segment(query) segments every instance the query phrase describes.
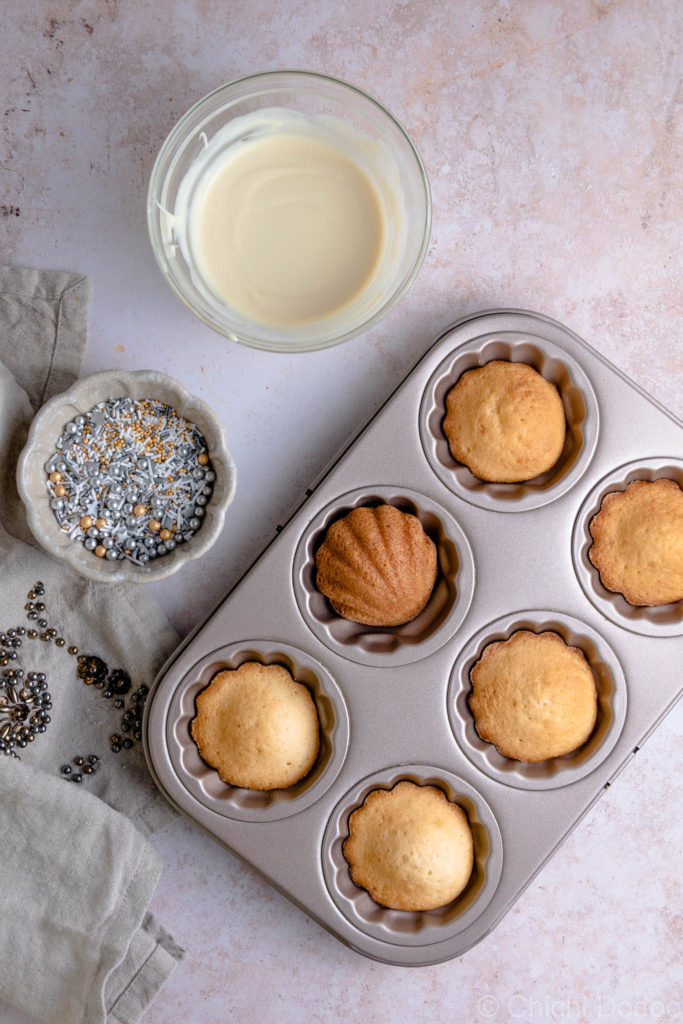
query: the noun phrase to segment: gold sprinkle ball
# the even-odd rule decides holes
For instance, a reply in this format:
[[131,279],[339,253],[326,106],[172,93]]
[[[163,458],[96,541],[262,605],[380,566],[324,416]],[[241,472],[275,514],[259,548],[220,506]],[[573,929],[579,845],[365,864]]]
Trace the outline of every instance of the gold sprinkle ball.
[[79,525],[85,530],[91,528],[93,524],[93,520],[91,516],[85,515],[79,520]]
[[94,551],[95,555],[100,558],[104,558],[106,554],[106,548],[102,545],[97,545]]

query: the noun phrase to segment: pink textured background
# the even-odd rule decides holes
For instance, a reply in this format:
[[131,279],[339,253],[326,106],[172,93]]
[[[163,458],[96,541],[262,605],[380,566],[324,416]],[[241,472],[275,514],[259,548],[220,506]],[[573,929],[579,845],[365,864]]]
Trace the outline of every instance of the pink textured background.
[[[214,553],[152,591],[183,633],[211,607],[269,540],[275,527],[348,435],[380,404],[434,338],[452,319],[485,307],[508,306],[540,310],[568,325],[673,411],[681,414],[683,369],[680,253],[682,190],[683,8],[677,0],[524,0],[518,2],[341,2],[74,0],[26,0],[5,10],[0,66],[2,88],[0,172],[0,261],[88,273],[94,289],[86,369],[154,367],[177,377],[221,414],[240,473],[238,494]],[[184,821],[155,839],[167,865],[152,907],[190,954],[145,1017],[145,1024],[218,1024],[225,1021],[503,1022],[681,1020],[681,906],[676,853],[680,854],[681,712],[670,716],[489,938],[456,962],[414,971],[374,964],[347,950],[247,869]],[[155,265],[145,232],[146,184],[158,147],[176,119],[200,96],[235,76],[276,67],[300,67],[339,75],[375,94],[407,125],[426,163],[433,191],[434,227],[426,262],[408,298],[372,332],[338,349],[305,356],[278,357],[229,345],[195,321],[170,293]],[[2,1024],[25,1024],[24,1016],[0,1005]]]

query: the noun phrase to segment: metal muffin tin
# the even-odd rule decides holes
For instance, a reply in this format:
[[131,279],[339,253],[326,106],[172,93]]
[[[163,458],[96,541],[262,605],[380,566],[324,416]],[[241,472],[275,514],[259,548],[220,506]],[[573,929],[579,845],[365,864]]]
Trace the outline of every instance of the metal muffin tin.
[[[680,695],[680,636],[683,632],[683,602],[656,609],[635,609],[604,589],[588,558],[589,522],[607,491],[622,489],[631,479],[670,476],[683,485],[682,424],[566,328],[539,314],[501,309],[461,320],[440,337],[358,437],[311,488],[259,560],[169,660],[155,683],[145,717],[145,748],[153,775],[168,800],[354,950],[379,961],[400,965],[435,964],[463,953],[493,928],[562,841],[613,780]],[[599,720],[587,745],[570,755],[534,767],[505,759],[478,737],[467,703],[470,669],[487,643],[520,629],[554,630],[582,649],[594,669],[599,691]],[[382,908],[352,883],[342,851],[349,816],[375,787],[390,788],[402,779],[438,786],[465,809],[475,838],[475,867],[468,887],[454,903],[432,912],[408,913]],[[321,755],[311,775],[289,791],[261,794],[226,786],[200,758],[188,731],[196,695],[216,671],[250,659],[283,664],[314,694],[321,722]],[[451,459],[441,429],[446,391],[463,371],[496,358],[526,361],[559,386],[568,424],[566,447],[555,469],[526,484],[484,484]],[[417,515],[438,546],[439,579],[427,609],[410,624],[389,629],[359,626],[338,618],[314,586],[314,553],[329,523],[355,506],[388,502]]]

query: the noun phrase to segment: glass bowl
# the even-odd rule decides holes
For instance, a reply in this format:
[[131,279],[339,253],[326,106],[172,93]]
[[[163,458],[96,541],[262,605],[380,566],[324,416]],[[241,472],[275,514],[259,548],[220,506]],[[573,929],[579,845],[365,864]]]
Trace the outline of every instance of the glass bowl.
[[[250,76],[222,86],[196,103],[175,126],[160,149],[150,180],[147,208],[149,234],[157,262],[172,289],[199,319],[227,338],[252,347],[274,351],[306,351],[334,346],[372,327],[394,307],[409,288],[424,259],[431,227],[431,202],[428,180],[420,157],[408,134],[384,107],[361,90],[342,81],[324,75],[300,71],[274,71]],[[215,292],[199,268],[189,238],[187,215],[193,189],[187,186],[204,152],[219,132],[230,126],[225,145],[219,143],[219,154],[254,138],[260,114],[276,110],[314,124],[340,124],[364,143],[362,150],[375,154],[367,169],[384,212],[386,238],[373,281],[344,308],[323,320],[294,326],[275,326],[254,321],[230,306]]]

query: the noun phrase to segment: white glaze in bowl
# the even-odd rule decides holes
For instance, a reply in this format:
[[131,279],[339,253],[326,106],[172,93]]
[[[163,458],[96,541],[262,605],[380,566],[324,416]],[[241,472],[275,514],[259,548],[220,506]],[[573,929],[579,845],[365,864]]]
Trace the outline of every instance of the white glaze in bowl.
[[[147,205],[148,230],[156,260],[169,285],[195,316],[228,339],[259,349],[287,352],[309,351],[334,346],[372,327],[400,301],[414,280],[425,257],[431,231],[431,197],[426,170],[411,138],[390,112],[362,90],[336,78],[311,72],[286,70],[251,75],[226,84],[199,100],[176,124],[161,147],[151,175]],[[344,150],[352,137],[357,140],[350,148],[356,162],[370,175],[381,198],[390,237],[370,287],[359,292],[355,300],[335,313],[297,326],[257,322],[229,305],[205,282],[190,245],[193,196],[203,176],[198,170],[255,137],[267,137],[281,123],[291,125],[297,118],[316,133],[326,124],[328,132]]]

